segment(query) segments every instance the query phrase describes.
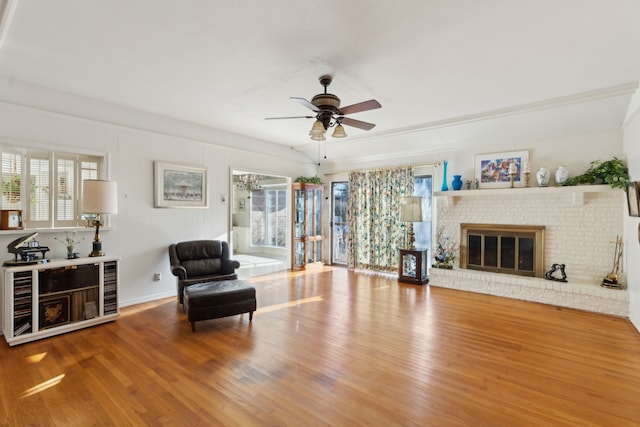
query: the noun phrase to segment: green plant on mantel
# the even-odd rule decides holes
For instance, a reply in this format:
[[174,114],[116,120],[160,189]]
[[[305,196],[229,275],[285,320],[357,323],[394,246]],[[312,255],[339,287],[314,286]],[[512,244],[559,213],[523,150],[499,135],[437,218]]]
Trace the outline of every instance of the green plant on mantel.
[[301,176],[297,178],[296,178],[295,182],[304,183],[318,184],[322,185],[323,184],[322,180],[318,177],[316,176],[312,177],[308,177]]
[[570,178],[561,185],[565,186],[572,186],[582,184],[608,184],[613,188],[617,188],[626,189],[629,181],[628,169],[620,159],[614,157],[613,159],[602,162],[598,160],[591,162],[588,170],[583,174]]

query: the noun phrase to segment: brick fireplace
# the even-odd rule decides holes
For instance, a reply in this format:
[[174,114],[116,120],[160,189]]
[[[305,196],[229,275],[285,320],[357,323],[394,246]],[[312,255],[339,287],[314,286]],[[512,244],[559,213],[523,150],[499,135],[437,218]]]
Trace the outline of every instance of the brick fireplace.
[[504,274],[488,271],[479,271],[457,267],[452,270],[430,268],[429,275],[431,285],[503,296],[623,316],[628,316],[628,296],[626,290],[600,288],[601,281],[611,270],[616,237],[622,233],[626,202],[624,192],[605,186],[579,186],[575,187],[525,188],[435,192],[434,197],[435,223],[444,233],[459,242],[465,257],[467,248],[461,230],[461,224],[484,224],[517,226],[536,226],[544,229],[543,255],[539,255],[544,272],[549,270],[554,263],[565,264],[568,283],[545,280],[541,277],[526,277],[508,272]]

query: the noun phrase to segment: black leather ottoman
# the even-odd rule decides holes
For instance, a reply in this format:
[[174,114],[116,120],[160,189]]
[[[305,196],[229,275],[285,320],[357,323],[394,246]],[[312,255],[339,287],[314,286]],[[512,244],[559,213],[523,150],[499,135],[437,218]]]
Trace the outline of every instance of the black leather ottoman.
[[247,282],[240,280],[223,280],[190,285],[183,290],[183,305],[186,312],[188,321],[191,323],[192,329],[195,333],[195,322],[205,320],[235,315],[249,312],[249,320],[252,321],[253,313],[256,309],[257,305],[255,288]]

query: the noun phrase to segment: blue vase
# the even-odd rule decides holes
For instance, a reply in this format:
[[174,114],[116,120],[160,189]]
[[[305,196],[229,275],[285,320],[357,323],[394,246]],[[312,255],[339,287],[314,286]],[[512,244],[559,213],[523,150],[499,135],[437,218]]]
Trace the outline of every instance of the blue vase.
[[461,179],[461,175],[453,175],[452,188],[456,191],[460,190],[462,187],[463,183]]
[[443,175],[441,191],[448,191],[447,178],[447,169],[448,163],[445,159],[445,161],[443,161]]

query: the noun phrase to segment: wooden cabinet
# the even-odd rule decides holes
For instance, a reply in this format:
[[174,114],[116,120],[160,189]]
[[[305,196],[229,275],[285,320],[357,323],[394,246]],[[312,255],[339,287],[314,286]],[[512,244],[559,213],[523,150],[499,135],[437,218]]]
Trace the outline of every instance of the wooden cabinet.
[[43,264],[6,267],[2,268],[2,298],[3,309],[2,328],[5,339],[9,345],[15,345],[115,320],[119,316],[118,301],[119,261],[118,257],[93,257],[68,260],[56,260]]
[[293,232],[294,230],[292,250],[293,269],[305,269],[311,267],[322,266],[322,246],[323,242],[322,231],[322,215],[323,193],[324,189],[322,185],[305,183],[293,183]]
[[399,281],[404,282],[422,285],[428,283],[427,270],[428,249],[417,249],[413,250],[409,249],[400,249],[399,254]]

